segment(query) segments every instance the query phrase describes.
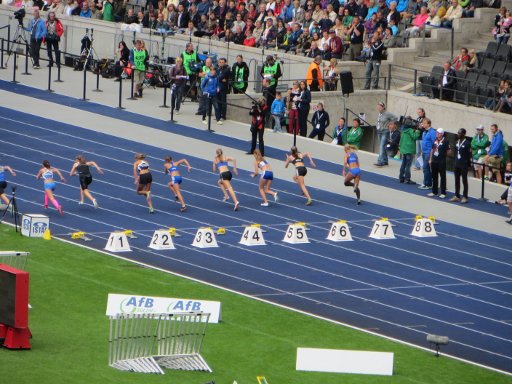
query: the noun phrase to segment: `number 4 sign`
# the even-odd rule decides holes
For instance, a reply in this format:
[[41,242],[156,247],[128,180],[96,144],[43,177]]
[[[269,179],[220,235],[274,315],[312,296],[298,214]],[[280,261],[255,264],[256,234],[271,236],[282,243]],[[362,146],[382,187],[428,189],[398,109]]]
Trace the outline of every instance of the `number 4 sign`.
[[123,232],[112,232],[110,235],[106,245],[104,249],[111,252],[127,252],[131,251],[126,234]]
[[173,243],[173,241],[169,230],[156,230],[154,233],[149,245],[149,248],[159,250],[176,249]]
[[379,239],[395,239],[395,236],[393,230],[392,225],[387,219],[383,218],[382,219],[375,221],[374,225],[369,236],[370,238]]
[[306,233],[306,229],[304,225],[294,224],[290,224],[292,225],[289,225],[285,235],[282,242],[286,242],[292,244],[309,243],[309,241]]
[[251,246],[260,245],[266,245],[265,241],[263,237],[261,228],[256,226],[248,226],[250,227],[246,227],[239,243],[243,245]]
[[432,220],[427,218],[418,218],[415,223],[411,234],[412,236],[421,237],[437,237],[437,234]]
[[205,248],[218,247],[218,246],[213,230],[209,227],[202,227],[204,228],[199,228],[193,241],[192,246],[200,248]]

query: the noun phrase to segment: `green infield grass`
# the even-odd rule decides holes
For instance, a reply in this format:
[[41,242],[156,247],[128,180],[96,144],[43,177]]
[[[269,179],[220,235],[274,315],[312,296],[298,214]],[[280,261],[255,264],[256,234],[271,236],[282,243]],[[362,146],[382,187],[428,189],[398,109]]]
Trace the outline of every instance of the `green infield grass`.
[[[512,377],[445,357],[436,358],[432,352],[417,349],[322,320],[159,271],[150,269],[54,239],[49,241],[20,237],[11,226],[0,225],[0,250],[30,251],[27,269],[30,273],[30,328],[32,332],[32,349],[23,351],[0,349],[0,382],[8,384],[57,384],[158,383],[203,384],[211,380],[219,384],[257,384],[256,376],[264,375],[269,384],[348,384],[352,383],[477,384],[488,384],[512,383]],[[222,301],[222,323],[208,325],[202,354],[214,373],[168,371],[163,375],[122,372],[107,366],[109,321],[105,314],[108,293],[115,293]],[[295,370],[296,347],[327,348],[394,352],[394,376],[385,376],[300,372]],[[168,251],[179,255],[179,250]]]

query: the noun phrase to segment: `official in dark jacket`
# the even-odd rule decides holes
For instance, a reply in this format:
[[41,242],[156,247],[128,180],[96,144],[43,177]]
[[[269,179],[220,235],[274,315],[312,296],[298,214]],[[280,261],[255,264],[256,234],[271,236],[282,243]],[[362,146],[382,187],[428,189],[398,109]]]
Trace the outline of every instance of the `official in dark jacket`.
[[307,137],[307,120],[309,113],[310,109],[311,97],[311,93],[307,87],[306,81],[300,81],[300,93],[297,102],[299,130],[300,136]]
[[[457,134],[457,141],[455,145],[455,166],[454,170],[455,184],[455,196],[450,199],[451,202],[460,202],[464,204],[468,202],[468,171],[472,158],[471,141],[466,138],[466,129],[460,128]],[[462,199],[460,195],[460,181],[462,177],[463,190]]]
[[218,61],[218,67],[217,74],[218,72],[219,90],[218,98],[220,110],[220,115],[222,120],[226,120],[227,104],[227,95],[230,91],[231,70],[227,63],[225,58],[220,58]]
[[313,129],[310,134],[308,138],[314,138],[318,136],[318,140],[323,141],[327,128],[330,124],[329,116],[328,112],[324,110],[323,103],[319,102],[317,106],[317,109],[313,115],[312,119]]

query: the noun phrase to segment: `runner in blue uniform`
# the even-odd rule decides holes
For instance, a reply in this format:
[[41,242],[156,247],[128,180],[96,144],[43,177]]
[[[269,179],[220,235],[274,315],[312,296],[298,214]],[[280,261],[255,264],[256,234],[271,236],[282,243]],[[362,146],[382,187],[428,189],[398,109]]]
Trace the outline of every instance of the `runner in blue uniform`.
[[228,201],[231,195],[231,197],[234,203],[234,210],[237,211],[239,210],[239,203],[237,199],[236,195],[231,185],[232,174],[228,167],[228,163],[231,162],[233,163],[233,174],[238,175],[236,164],[236,159],[231,157],[226,157],[223,153],[222,149],[220,148],[216,150],[216,155],[213,162],[213,172],[219,171],[219,177],[218,184],[222,191],[224,195],[224,201]]
[[270,165],[262,155],[260,149],[255,149],[253,154],[255,159],[254,166],[255,172],[250,175],[256,178],[261,171],[261,175],[259,183],[259,191],[263,199],[263,203],[260,205],[266,207],[269,205],[266,195],[269,194],[273,196],[276,203],[278,200],[278,193],[270,189],[273,179],[273,173]]
[[356,195],[357,199],[357,205],[361,204],[360,198],[360,194],[359,185],[361,174],[358,157],[356,153],[356,147],[352,146],[346,143],[344,147],[345,151],[345,154],[343,171],[344,183],[345,186],[352,186]]
[[44,190],[45,194],[44,201],[44,208],[47,209],[48,207],[49,201],[53,204],[60,214],[63,215],[62,207],[54,197],[54,192],[56,187],[56,183],[54,180],[54,173],[56,173],[60,178],[62,182],[66,181],[62,174],[58,169],[51,166],[49,160],[44,160],[42,164],[43,166],[36,176],[36,180],[42,178],[44,182]]
[[6,172],[10,172],[11,176],[16,176],[16,174],[12,169],[12,168],[7,165],[0,165],[0,199],[8,206],[10,201],[5,192],[5,190],[7,187],[6,176]]
[[164,170],[165,168],[165,174],[170,174],[171,180],[168,184],[169,187],[175,196],[176,200],[178,200],[181,204],[180,212],[184,212],[187,208],[181,193],[180,189],[180,185],[182,182],[182,178],[178,169],[179,164],[185,164],[187,167],[187,171],[190,172],[191,168],[190,164],[186,159],[182,159],[174,162],[171,156],[165,158]]

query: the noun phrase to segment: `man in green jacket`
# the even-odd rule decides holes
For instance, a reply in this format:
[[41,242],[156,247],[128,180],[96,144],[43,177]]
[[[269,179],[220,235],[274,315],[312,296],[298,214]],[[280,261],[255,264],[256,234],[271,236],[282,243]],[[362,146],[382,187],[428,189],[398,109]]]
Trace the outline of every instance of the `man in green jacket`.
[[403,126],[401,132],[399,147],[400,154],[402,155],[402,161],[400,169],[399,180],[400,183],[413,184],[417,184],[411,180],[411,168],[416,152],[416,140],[420,139],[421,133],[418,129],[407,126]]
[[[479,125],[476,129],[476,133],[471,142],[472,158],[474,163],[483,164],[484,162],[484,158],[487,154],[486,148],[490,146],[490,141],[488,135],[484,133],[484,125]],[[475,177],[479,179],[482,177],[482,165],[475,165]]]
[[360,119],[358,118],[354,118],[353,121],[353,126],[348,130],[347,135],[347,142],[349,145],[357,147],[357,149],[360,149],[362,137],[363,137],[363,131],[361,127],[360,126]]

